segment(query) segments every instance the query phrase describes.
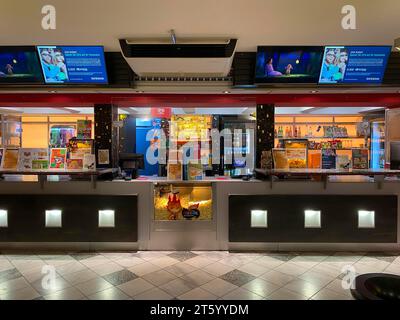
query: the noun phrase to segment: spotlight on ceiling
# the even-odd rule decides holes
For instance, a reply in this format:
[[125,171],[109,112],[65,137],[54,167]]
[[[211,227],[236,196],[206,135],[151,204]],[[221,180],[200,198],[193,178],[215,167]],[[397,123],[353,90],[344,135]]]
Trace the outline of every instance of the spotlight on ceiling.
[[230,92],[231,91],[226,90],[222,92],[225,94],[229,94]]

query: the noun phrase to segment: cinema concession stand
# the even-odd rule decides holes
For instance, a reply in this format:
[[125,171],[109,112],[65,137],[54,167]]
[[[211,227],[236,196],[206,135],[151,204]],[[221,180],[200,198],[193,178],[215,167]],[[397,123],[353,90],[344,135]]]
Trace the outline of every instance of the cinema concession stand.
[[[118,250],[122,249],[159,250],[399,250],[399,203],[400,185],[396,177],[400,171],[385,169],[353,170],[335,170],[301,169],[285,171],[273,170],[259,170],[256,178],[248,181],[219,176],[207,177],[200,181],[183,181],[169,180],[165,177],[145,177],[129,181],[104,179],[110,169],[99,166],[95,172],[1,172],[4,178],[0,183],[0,208],[8,212],[8,224],[0,229],[1,247],[14,248],[59,248],[83,250],[100,249]],[[112,142],[113,121],[112,114],[116,112],[117,101],[129,102],[133,105],[173,105],[185,108],[188,104],[210,106],[242,105],[243,101],[257,105],[257,118],[256,161],[259,161],[260,150],[273,146],[273,116],[275,103],[291,106],[306,105],[333,105],[343,109],[349,106],[383,106],[393,111],[400,102],[399,94],[386,93],[382,92],[377,93],[345,94],[341,92],[326,94],[245,94],[241,95],[201,94],[176,95],[156,94],[151,95],[135,94],[36,93],[32,94],[8,93],[0,95],[1,106],[13,104],[28,106],[46,105],[54,107],[77,104],[95,107],[95,144],[99,145]],[[172,186],[179,188],[208,188],[212,191],[211,214],[208,219],[171,221],[155,218],[155,190],[161,186]],[[45,210],[62,210],[62,227],[45,227]],[[113,226],[99,228],[99,210],[113,210],[115,218]],[[64,180],[59,175],[78,175],[81,179]],[[282,176],[296,176],[296,179],[276,179]],[[20,177],[39,175],[38,180],[30,179]],[[111,151],[116,146],[109,145]]]

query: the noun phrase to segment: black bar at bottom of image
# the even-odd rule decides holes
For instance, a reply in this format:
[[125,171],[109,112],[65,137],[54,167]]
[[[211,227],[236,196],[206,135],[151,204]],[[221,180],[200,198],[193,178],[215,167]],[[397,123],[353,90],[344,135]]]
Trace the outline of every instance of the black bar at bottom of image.
[[27,315],[31,317],[37,315],[43,318],[51,318],[60,313],[65,317],[76,317],[78,311],[82,315],[99,316],[106,318],[122,315],[126,316],[130,319],[138,319],[143,320],[154,319],[266,319],[277,316],[291,317],[304,315],[309,319],[315,318],[320,320],[320,317],[328,314],[335,317],[359,317],[365,314],[370,317],[381,316],[383,312],[398,311],[398,305],[396,301],[303,301],[270,301],[266,300],[258,301],[243,300],[239,301],[200,301],[171,300],[167,301],[86,301],[49,301],[39,300],[37,301],[0,301],[0,307],[3,313],[9,311],[16,315]]

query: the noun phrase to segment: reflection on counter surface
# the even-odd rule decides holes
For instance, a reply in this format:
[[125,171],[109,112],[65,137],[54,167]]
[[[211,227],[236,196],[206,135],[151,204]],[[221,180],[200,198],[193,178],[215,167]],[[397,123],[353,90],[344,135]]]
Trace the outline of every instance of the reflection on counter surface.
[[154,204],[155,220],[212,220],[212,193],[211,184],[198,186],[193,185],[159,184],[154,187]]

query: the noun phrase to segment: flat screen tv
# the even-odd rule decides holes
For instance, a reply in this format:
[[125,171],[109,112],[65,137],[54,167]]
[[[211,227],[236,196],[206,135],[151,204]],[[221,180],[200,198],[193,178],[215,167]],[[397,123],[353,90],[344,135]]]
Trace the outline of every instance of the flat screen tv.
[[378,84],[382,83],[388,60],[391,50],[391,46],[325,46],[323,60],[319,80],[319,84]]
[[37,49],[39,55],[44,78],[46,84],[82,84],[86,85],[101,84],[107,84],[108,82],[106,67],[105,63],[104,50],[102,46],[38,46]]
[[255,83],[317,83],[320,71],[323,53],[323,46],[259,46],[257,52],[255,78]]
[[43,83],[43,79],[40,65],[35,46],[0,46],[0,84],[30,84]]

